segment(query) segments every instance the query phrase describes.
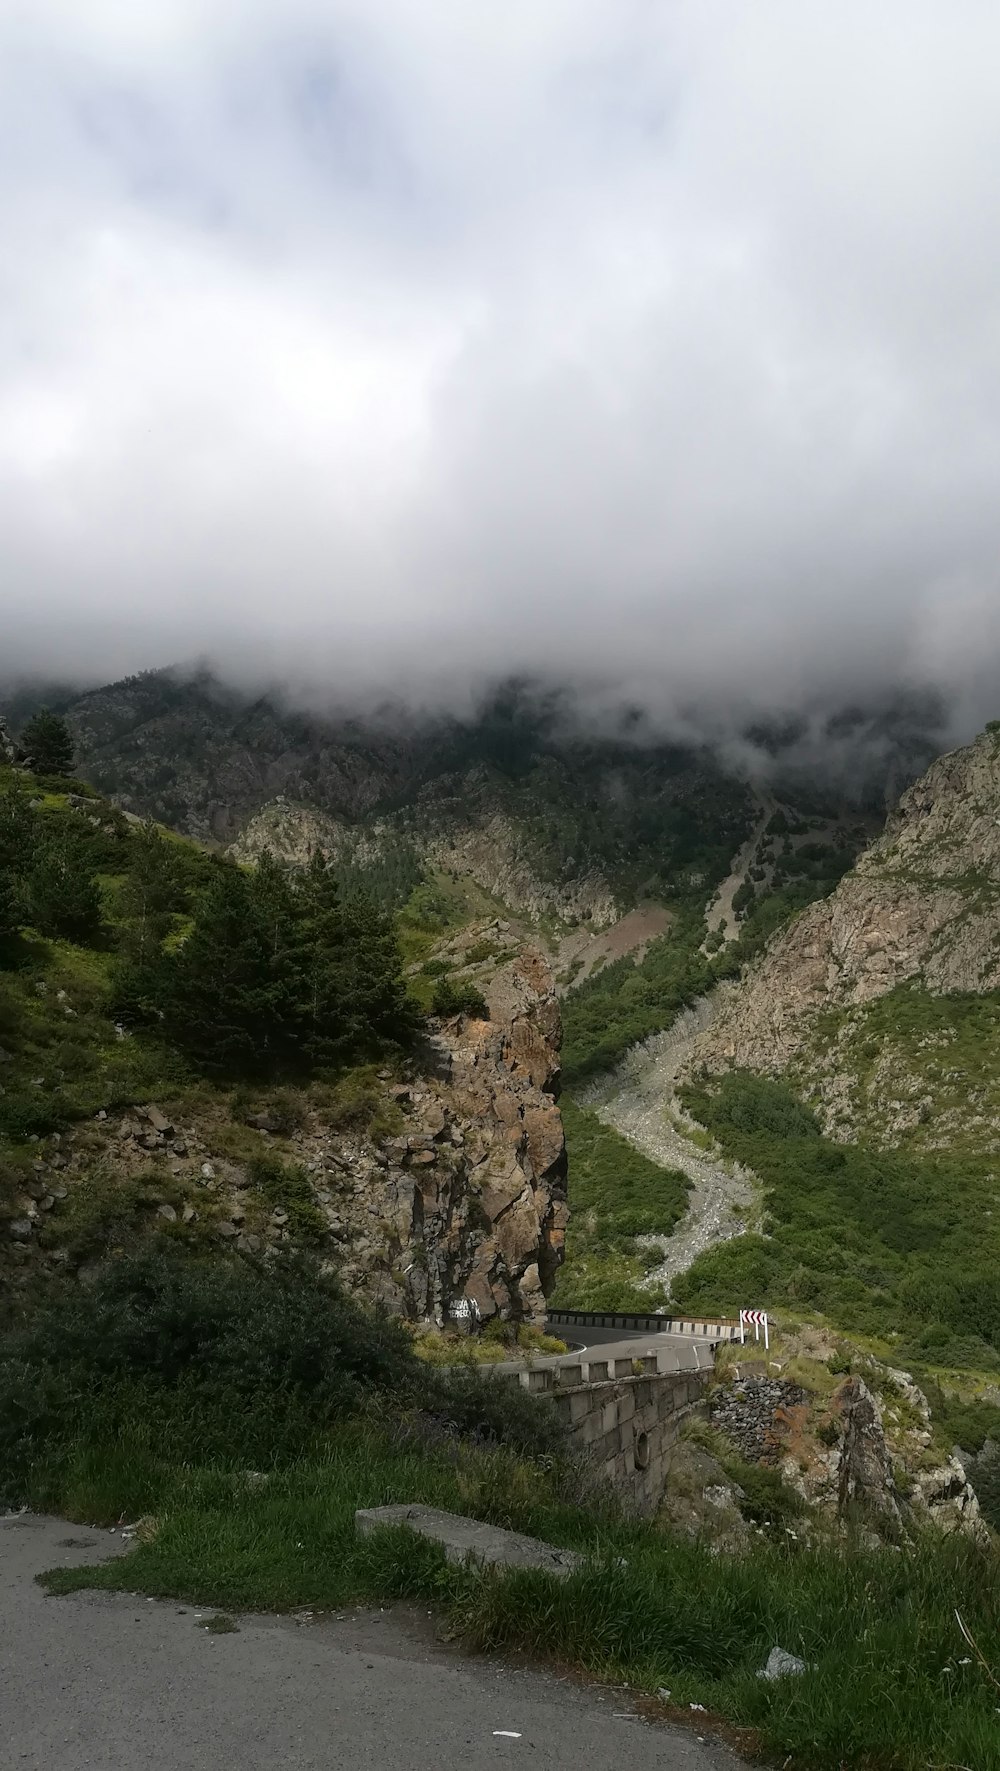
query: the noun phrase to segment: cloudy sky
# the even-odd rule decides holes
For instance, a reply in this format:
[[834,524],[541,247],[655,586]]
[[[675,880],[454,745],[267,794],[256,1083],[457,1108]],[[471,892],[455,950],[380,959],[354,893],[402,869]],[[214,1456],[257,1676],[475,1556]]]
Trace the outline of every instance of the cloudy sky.
[[977,716],[1000,709],[1000,8],[988,0],[507,0],[496,6],[420,0],[0,0],[0,667],[98,677],[203,654],[322,687],[404,685],[419,699],[524,667],[625,688],[657,705],[806,706],[899,685],[940,682]]

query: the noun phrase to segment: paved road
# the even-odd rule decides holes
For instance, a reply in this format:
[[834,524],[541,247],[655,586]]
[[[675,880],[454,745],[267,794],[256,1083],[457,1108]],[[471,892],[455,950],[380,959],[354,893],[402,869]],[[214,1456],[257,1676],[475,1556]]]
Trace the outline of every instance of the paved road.
[[739,1771],[736,1759],[717,1743],[700,1744],[694,1734],[615,1716],[632,1708],[628,1692],[581,1689],[558,1678],[459,1657],[436,1642],[430,1621],[412,1613],[359,1613],[312,1624],[270,1617],[242,1617],[238,1634],[207,1635],[195,1608],[100,1592],[48,1598],[33,1578],[53,1565],[92,1564],[121,1549],[118,1537],[25,1514],[0,1522],[0,1759],[5,1771],[281,1771],[480,1771],[503,1765],[549,1771],[694,1771]]

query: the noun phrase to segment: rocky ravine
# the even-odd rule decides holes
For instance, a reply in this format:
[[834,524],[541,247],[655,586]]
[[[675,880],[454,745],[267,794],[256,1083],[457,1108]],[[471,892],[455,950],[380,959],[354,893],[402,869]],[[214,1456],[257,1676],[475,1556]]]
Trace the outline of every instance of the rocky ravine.
[[[714,1021],[692,1048],[691,1061],[712,1071],[735,1067],[775,1074],[792,1067],[816,1035],[817,1021],[827,1012],[861,1009],[908,980],[919,980],[932,995],[1000,990],[1000,732],[990,729],[970,746],[939,759],[903,796],[882,837],[871,846],[830,897],[809,907],[777,938],[741,986],[727,997]],[[835,1079],[818,1085],[825,1098],[835,1087]]]
[[[345,1127],[316,1091],[306,1091],[299,1128],[284,1133],[266,1106],[235,1127],[222,1099],[213,1112],[202,1097],[139,1106],[41,1141],[30,1172],[0,1199],[0,1278],[16,1284],[41,1273],[89,1272],[95,1259],[152,1231],[260,1253],[295,1244],[304,1221],[349,1288],[401,1315],[443,1323],[474,1306],[480,1315],[544,1320],[545,1298],[562,1258],[567,1219],[565,1143],[557,1100],[560,1024],[550,971],[539,953],[529,950],[496,972],[488,991],[490,1020],[457,1017],[438,1026],[401,1081],[381,1073],[378,1098],[365,1106],[367,1126]],[[300,1184],[283,1200],[280,1183],[262,1192],[252,1156],[266,1152],[299,1172]]]
[[691,1183],[688,1212],[673,1236],[647,1239],[662,1250],[663,1260],[649,1275],[649,1282],[667,1285],[709,1247],[748,1231],[756,1215],[756,1193],[753,1175],[694,1143],[684,1132],[686,1118],[675,1095],[676,1081],[688,1062],[697,1039],[711,1026],[723,993],[719,989],[680,1015],[668,1030],[632,1048],[609,1078],[601,1078],[580,1100],[654,1162],[683,1172]]

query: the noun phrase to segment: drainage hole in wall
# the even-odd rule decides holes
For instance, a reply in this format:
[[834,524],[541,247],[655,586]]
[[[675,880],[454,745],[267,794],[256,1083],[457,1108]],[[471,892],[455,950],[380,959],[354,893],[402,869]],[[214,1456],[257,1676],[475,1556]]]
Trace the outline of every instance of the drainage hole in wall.
[[636,1435],[634,1446],[634,1460],[636,1467],[640,1470],[646,1470],[650,1462],[650,1448],[648,1436],[645,1432],[641,1432]]

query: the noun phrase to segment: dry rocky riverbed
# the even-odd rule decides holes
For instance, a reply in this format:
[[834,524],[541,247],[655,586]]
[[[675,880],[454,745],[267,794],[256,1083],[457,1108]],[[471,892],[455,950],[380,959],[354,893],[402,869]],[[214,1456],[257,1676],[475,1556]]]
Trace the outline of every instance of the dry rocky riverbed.
[[696,1039],[713,1023],[723,987],[680,1014],[669,1029],[632,1048],[615,1071],[583,1094],[580,1102],[659,1165],[683,1172],[692,1184],[687,1215],[673,1236],[646,1238],[650,1245],[662,1248],[663,1262],[649,1274],[650,1282],[667,1285],[709,1247],[741,1234],[755,1225],[758,1211],[756,1183],[752,1173],[698,1145],[684,1128],[689,1125],[676,1097],[676,1085]]

